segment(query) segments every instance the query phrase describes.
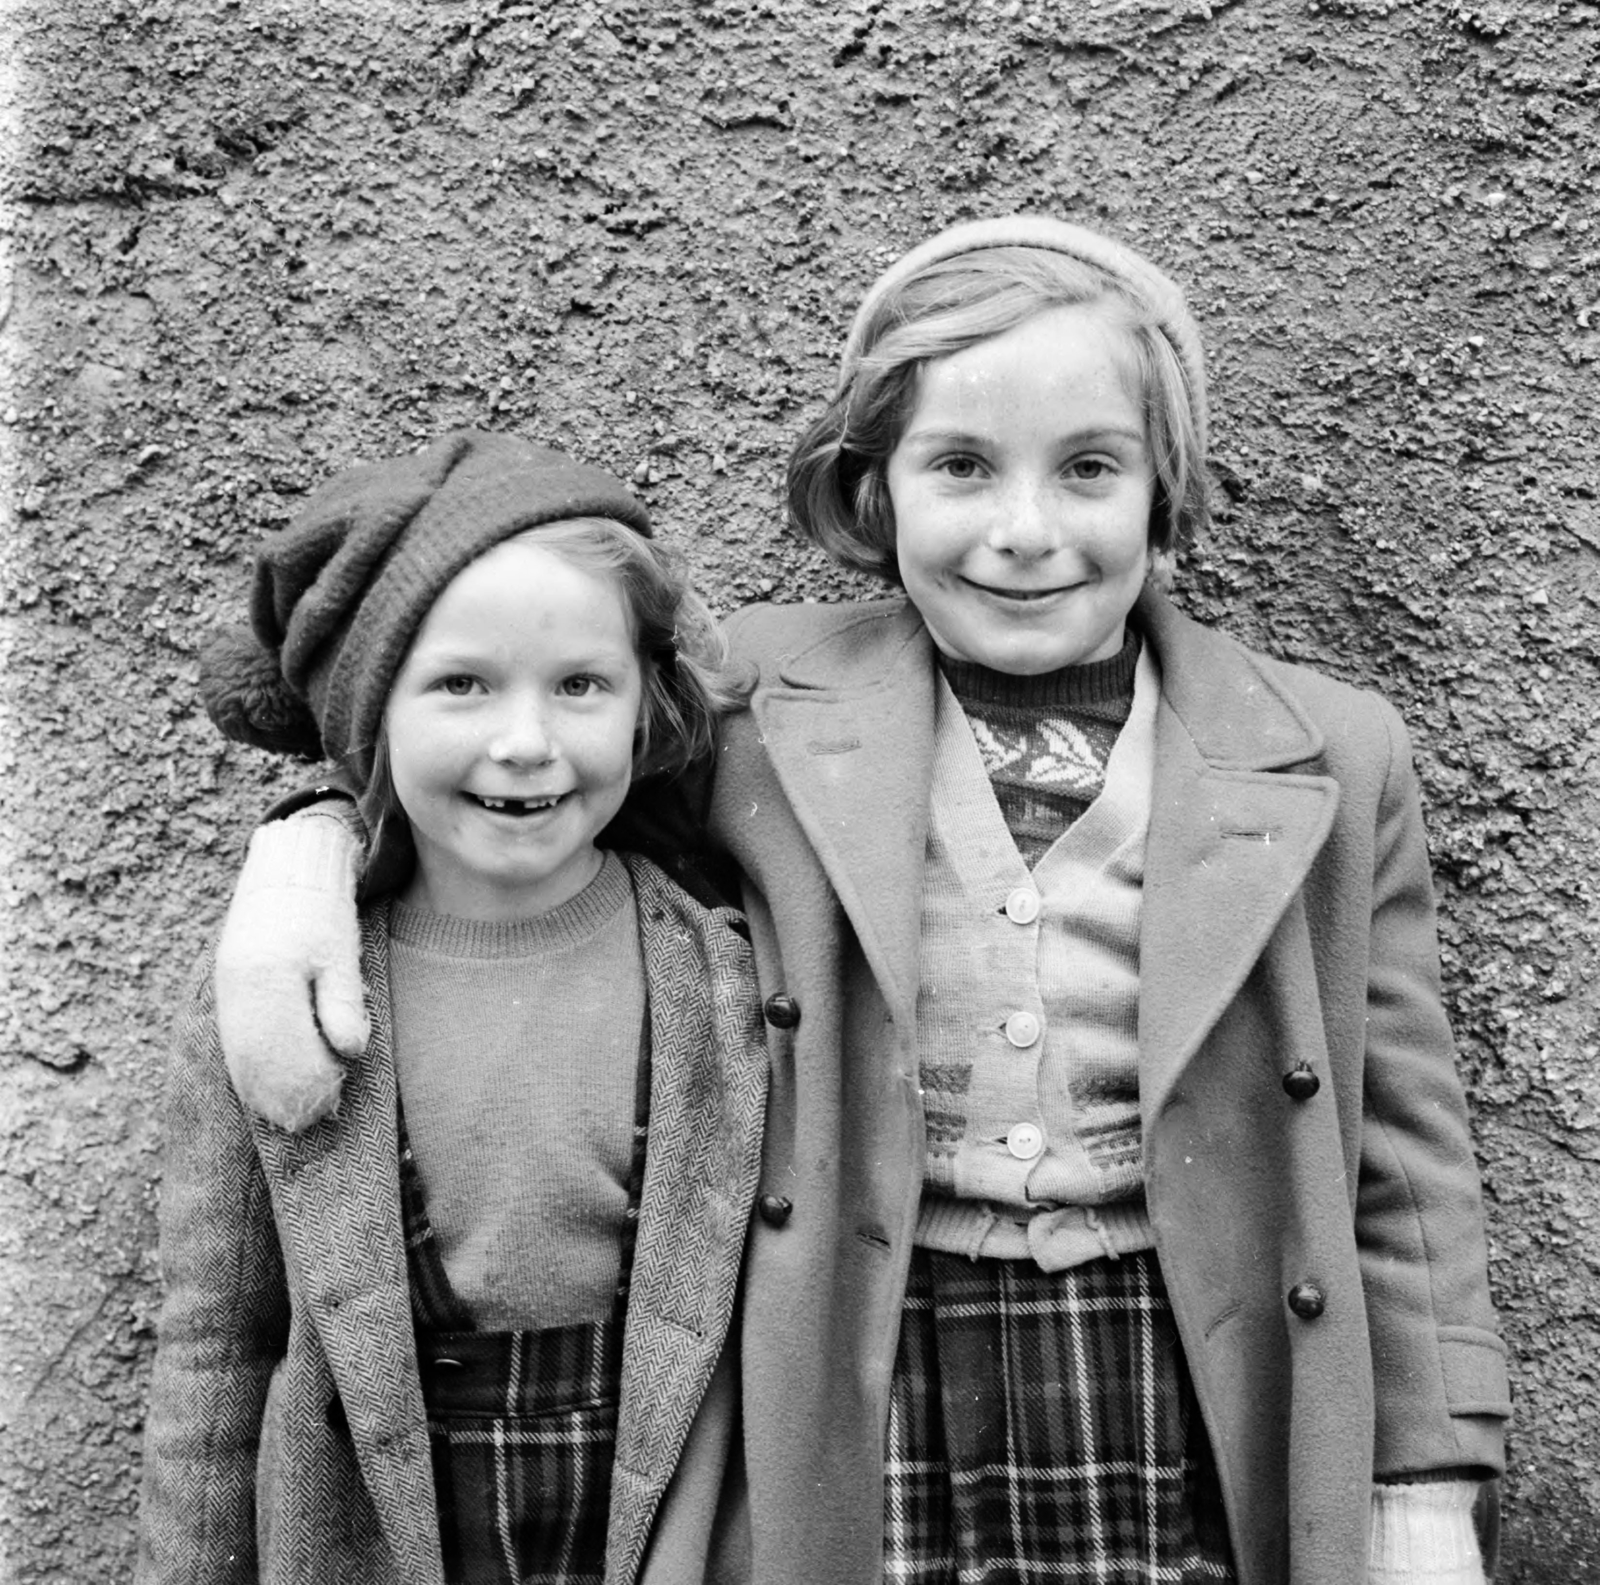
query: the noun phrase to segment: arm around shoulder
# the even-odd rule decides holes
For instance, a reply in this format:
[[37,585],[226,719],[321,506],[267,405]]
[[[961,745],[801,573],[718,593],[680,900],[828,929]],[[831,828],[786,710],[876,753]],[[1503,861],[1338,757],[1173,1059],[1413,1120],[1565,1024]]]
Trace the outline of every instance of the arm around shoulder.
[[357,1055],[365,1048],[368,1032],[361,981],[356,889],[364,854],[364,832],[353,806],[342,799],[311,804],[255,830],[223,927],[216,954],[216,1014],[222,1048],[239,1094],[249,1107],[285,1129],[300,1130],[335,1110],[343,1074],[334,1054]]

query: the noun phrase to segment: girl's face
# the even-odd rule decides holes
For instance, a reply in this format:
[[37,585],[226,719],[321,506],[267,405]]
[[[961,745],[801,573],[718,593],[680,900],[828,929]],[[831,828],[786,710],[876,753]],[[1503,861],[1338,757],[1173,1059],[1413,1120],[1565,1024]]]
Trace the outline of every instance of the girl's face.
[[1124,620],[1141,591],[1149,565],[1149,529],[1154,483],[1129,337],[1109,311],[1096,304],[1048,309],[1011,330],[929,363],[920,373],[914,411],[886,466],[901,580],[943,654],[1016,675],[1032,675],[1110,657],[1123,645]]
[[531,541],[518,539],[493,547],[456,577],[430,609],[391,691],[386,714],[390,776],[414,835],[418,864],[405,900],[443,913],[484,920],[523,918],[547,912],[576,895],[597,874],[601,860],[594,840],[619,809],[630,786],[643,680],[624,597],[613,582],[580,569]]

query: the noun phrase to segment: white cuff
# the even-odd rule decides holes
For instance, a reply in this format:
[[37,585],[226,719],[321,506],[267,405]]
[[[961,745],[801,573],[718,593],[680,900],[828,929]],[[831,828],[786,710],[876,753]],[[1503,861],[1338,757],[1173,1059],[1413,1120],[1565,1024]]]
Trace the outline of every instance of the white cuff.
[[351,805],[349,817],[314,806],[257,828],[250,840],[246,863],[236,886],[236,897],[276,888],[328,891],[352,897],[364,854],[359,817]]
[[1484,1585],[1484,1572],[1472,1520],[1478,1485],[1473,1481],[1377,1483],[1373,1486],[1368,1585]]

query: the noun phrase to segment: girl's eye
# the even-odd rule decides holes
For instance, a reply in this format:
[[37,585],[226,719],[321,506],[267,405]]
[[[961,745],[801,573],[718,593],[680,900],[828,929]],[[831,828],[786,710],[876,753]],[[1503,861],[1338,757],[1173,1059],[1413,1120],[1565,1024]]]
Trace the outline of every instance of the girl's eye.
[[585,697],[600,688],[601,684],[598,678],[585,674],[581,674],[565,678],[559,685],[559,690],[565,697],[580,698]]
[[446,676],[440,680],[439,689],[452,697],[464,697],[470,695],[477,685],[476,679],[466,674]]
[[1088,457],[1074,460],[1069,466],[1069,473],[1075,478],[1091,481],[1102,479],[1112,471],[1112,464],[1108,459],[1100,457]]
[[979,469],[978,460],[970,456],[958,454],[941,459],[936,465],[938,469],[953,479],[967,480],[977,477]]

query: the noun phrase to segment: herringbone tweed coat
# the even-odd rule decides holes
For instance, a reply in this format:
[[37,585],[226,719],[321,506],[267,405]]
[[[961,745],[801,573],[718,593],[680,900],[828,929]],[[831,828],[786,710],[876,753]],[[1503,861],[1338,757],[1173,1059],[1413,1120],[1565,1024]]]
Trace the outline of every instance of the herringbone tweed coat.
[[[161,1200],[162,1261],[168,1288],[147,1423],[138,1585],[437,1585],[442,1580],[436,1511],[401,1229],[385,911],[363,917],[363,968],[374,1035],[365,1057],[350,1065],[338,1116],[292,1135],[242,1111],[225,1070],[213,1016],[210,965],[180,1027],[169,1082],[168,1146]],[[702,908],[646,861],[625,854],[636,889],[648,990],[653,1061],[650,1136],[625,1341],[606,1580],[634,1578],[655,1510],[709,1384],[730,1320],[759,1157],[767,1062],[749,946],[736,913]]]

